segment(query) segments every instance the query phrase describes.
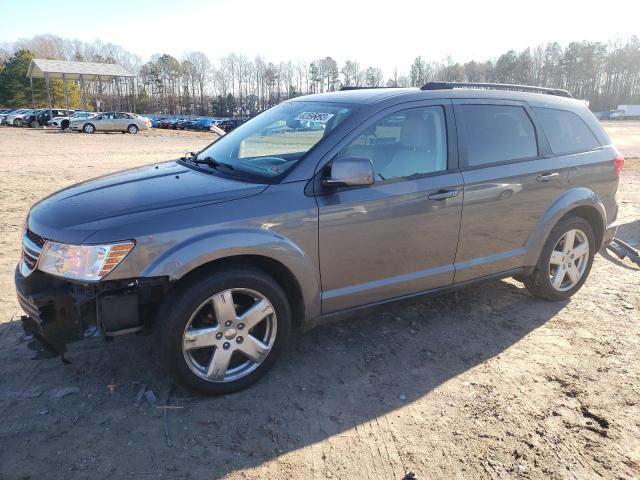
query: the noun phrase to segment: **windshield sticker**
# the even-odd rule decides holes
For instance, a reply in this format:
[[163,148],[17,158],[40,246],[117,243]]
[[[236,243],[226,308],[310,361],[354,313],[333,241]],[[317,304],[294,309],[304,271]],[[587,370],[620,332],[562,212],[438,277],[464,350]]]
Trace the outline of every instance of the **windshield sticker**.
[[335,115],[330,113],[316,112],[301,112],[294,120],[304,121],[308,121],[317,122],[323,124],[325,124]]

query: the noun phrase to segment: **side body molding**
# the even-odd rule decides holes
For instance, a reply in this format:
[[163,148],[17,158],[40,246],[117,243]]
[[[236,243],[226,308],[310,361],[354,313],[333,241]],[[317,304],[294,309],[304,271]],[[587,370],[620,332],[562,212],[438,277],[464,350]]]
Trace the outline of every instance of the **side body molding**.
[[607,219],[605,207],[596,193],[589,189],[584,187],[577,187],[566,191],[555,200],[540,219],[526,243],[525,248],[524,266],[532,266],[536,264],[542,248],[552,229],[563,216],[570,211],[576,208],[585,206],[593,208],[597,211],[602,222],[602,229],[605,230],[607,225]]

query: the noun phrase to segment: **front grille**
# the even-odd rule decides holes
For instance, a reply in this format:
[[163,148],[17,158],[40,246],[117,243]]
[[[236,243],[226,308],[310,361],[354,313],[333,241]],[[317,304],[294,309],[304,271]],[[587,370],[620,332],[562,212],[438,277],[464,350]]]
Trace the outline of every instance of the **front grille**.
[[41,323],[41,314],[40,310],[30,299],[30,298],[18,292],[18,301],[23,310],[31,317]]
[[27,230],[22,240],[22,259],[20,263],[20,271],[25,277],[31,274],[36,269],[41,252],[43,245],[44,247],[45,240],[38,235],[28,230]]
[[40,236],[29,230],[26,230],[26,235],[30,240],[41,248],[44,246],[45,240]]

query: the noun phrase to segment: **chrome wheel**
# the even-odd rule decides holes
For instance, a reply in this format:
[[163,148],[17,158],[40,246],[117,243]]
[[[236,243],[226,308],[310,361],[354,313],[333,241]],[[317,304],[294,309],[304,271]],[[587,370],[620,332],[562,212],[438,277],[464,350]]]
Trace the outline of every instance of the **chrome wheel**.
[[190,317],[183,334],[182,347],[184,358],[191,371],[204,380],[211,382],[230,382],[244,377],[253,371],[266,359],[274,344],[277,331],[277,320],[274,308],[265,296],[253,290],[234,288],[217,293],[201,304]]
[[553,288],[562,292],[572,289],[582,278],[589,262],[589,242],[585,233],[578,229],[572,229],[568,231],[559,239],[551,253],[549,268],[550,281]]

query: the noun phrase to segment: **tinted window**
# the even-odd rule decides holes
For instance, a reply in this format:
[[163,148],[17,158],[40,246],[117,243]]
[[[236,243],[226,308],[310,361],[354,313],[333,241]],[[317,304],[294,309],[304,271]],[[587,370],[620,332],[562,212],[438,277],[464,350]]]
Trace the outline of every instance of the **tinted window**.
[[446,123],[443,108],[438,106],[406,109],[392,114],[380,120],[368,128],[340,153],[339,157],[368,157],[373,163],[376,181],[381,181],[431,173],[447,169]]
[[467,166],[476,166],[498,162],[534,157],[538,155],[535,131],[533,125],[524,108],[516,106],[492,105],[460,105],[465,126],[467,139]]
[[599,142],[584,121],[577,115],[572,112],[547,108],[535,107],[533,109],[543,128],[553,152],[558,155],[590,151],[600,147]]

